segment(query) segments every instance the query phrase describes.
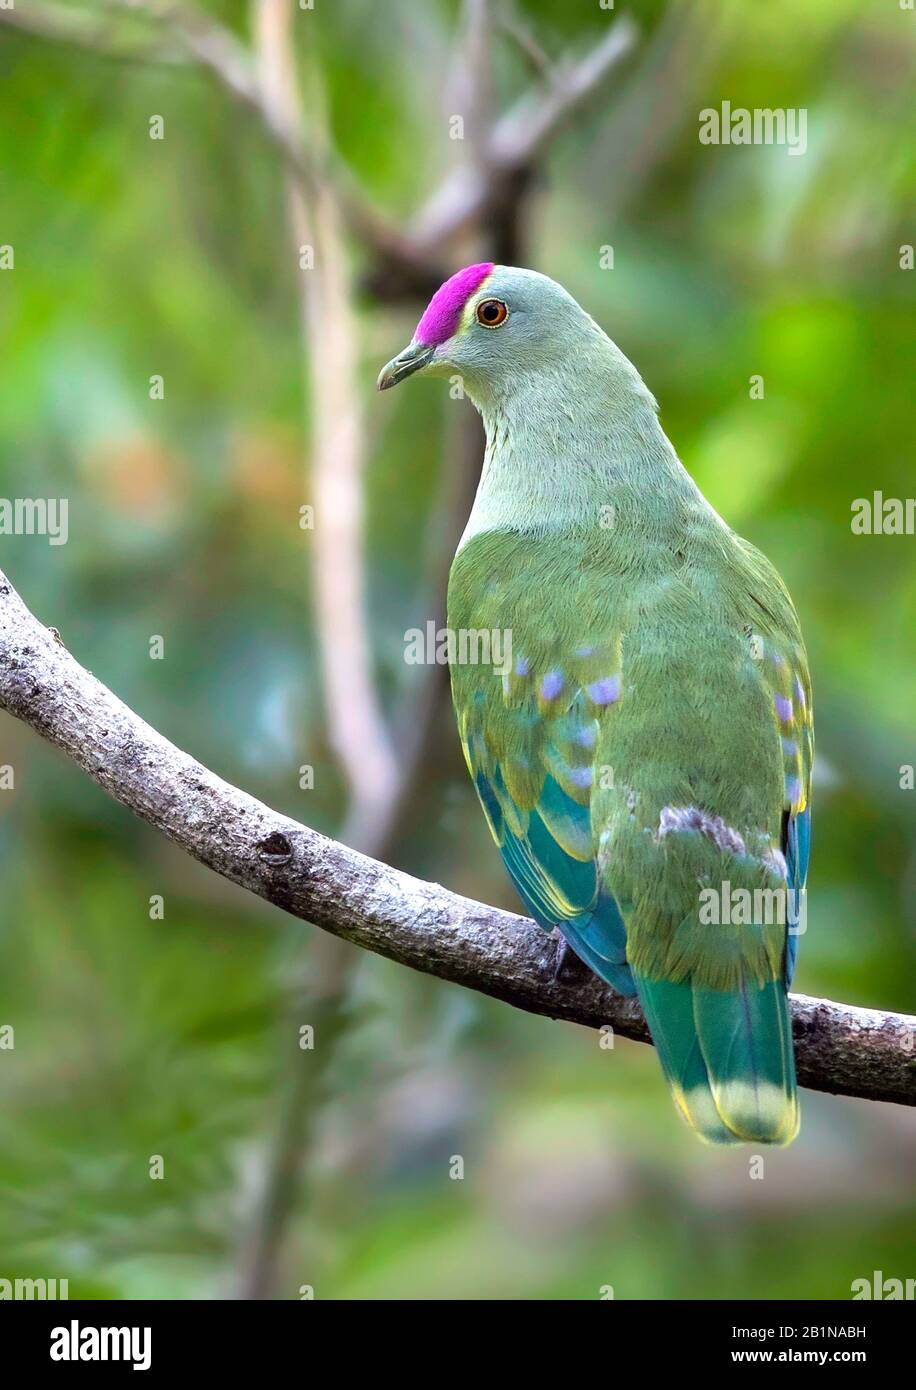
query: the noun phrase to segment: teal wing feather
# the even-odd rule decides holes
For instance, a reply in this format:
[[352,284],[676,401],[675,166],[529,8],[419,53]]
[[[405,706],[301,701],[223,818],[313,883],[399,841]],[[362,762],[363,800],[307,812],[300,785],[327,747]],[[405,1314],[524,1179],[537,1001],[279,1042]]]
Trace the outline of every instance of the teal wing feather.
[[636,993],[626,959],[626,930],[620,908],[598,867],[591,813],[597,727],[603,708],[588,695],[602,695],[587,678],[596,664],[592,651],[562,666],[542,662],[536,671],[523,659],[503,678],[498,692],[492,687],[493,673],[481,667],[478,687],[463,705],[456,702],[461,739],[469,769],[494,838],[516,888],[535,920],[547,931],[557,926],[578,956],[621,994]]
[[805,929],[806,919],[804,905],[811,844],[811,810],[809,804],[801,810],[790,810],[787,819],[784,852],[787,864],[787,878],[792,897],[792,918],[787,943],[785,980],[787,988],[792,985],[797,960],[800,938]]

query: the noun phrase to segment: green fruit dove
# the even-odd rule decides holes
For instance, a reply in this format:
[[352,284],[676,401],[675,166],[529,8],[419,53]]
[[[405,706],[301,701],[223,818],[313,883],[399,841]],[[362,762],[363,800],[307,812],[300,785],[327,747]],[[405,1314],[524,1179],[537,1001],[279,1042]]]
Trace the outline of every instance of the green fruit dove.
[[545,931],[557,927],[572,951],[615,990],[639,997],[677,1108],[703,1139],[715,1143],[788,1144],[799,1128],[788,992],[794,966],[810,841],[809,794],[813,744],[811,690],[799,623],[787,590],[769,560],[729,528],[697,489],[659,424],[656,401],[629,360],[561,286],[534,271],[484,263],[461,270],[436,291],[409,346],[384,368],[377,384],[385,390],[410,375],[459,376],[485,423],[487,441],[480,485],[449,576],[448,622],[451,633],[502,633],[506,657],[500,669],[457,659],[450,664],[454,704],[468,768],[506,867],[529,911]]

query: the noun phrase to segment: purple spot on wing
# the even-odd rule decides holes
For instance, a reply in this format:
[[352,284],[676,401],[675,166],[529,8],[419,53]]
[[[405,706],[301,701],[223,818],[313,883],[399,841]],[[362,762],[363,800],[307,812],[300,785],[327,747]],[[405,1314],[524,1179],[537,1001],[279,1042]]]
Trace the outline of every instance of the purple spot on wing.
[[806,704],[804,691],[798,676],[795,676],[795,691],[801,708],[804,709]]
[[619,677],[615,675],[600,679],[587,686],[587,693],[592,702],[597,705],[607,705],[616,702],[619,697],[620,689]]
[[520,677],[525,677],[529,674],[530,666],[528,659],[524,657],[517,658],[515,666],[515,674]]
[[775,707],[780,720],[785,723],[791,721],[793,714],[792,702],[790,698],[777,694],[774,698]]
[[783,754],[788,757],[793,757],[797,755],[798,751],[798,745],[795,739],[783,738],[781,739]]
[[486,262],[465,267],[445,281],[435,293],[419,322],[415,335],[415,340],[428,346],[436,346],[451,337],[458,325],[462,311],[470,295],[475,292],[494,269],[494,263]]
[[597,726],[593,723],[585,725],[578,729],[575,735],[575,742],[580,746],[587,749],[594,747],[597,736]]
[[789,799],[790,805],[795,805],[800,799],[800,781],[798,777],[793,776],[786,780],[786,793]]
[[569,780],[575,785],[581,788],[585,789],[590,787],[592,782],[592,769],[589,767],[580,767],[569,770]]
[[543,677],[540,690],[541,698],[546,701],[552,700],[563,690],[564,678],[561,672],[557,671],[550,671]]

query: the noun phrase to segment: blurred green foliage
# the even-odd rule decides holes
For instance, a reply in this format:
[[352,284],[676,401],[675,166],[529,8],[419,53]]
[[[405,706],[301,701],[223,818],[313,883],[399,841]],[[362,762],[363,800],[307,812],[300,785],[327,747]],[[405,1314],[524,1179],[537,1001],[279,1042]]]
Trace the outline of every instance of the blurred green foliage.
[[[915,539],[852,535],[849,508],[858,496],[912,494],[913,273],[900,269],[900,247],[913,241],[913,14],[893,5],[781,1],[694,7],[700,32],[680,51],[675,6],[634,5],[643,32],[638,56],[552,148],[525,221],[529,263],[563,281],[634,360],[660,401],[663,424],[711,502],[778,564],[803,617],[815,683],[819,753],[809,923],[796,984],[803,992],[912,1011],[916,917],[916,793],[900,789],[900,766],[916,762]],[[274,150],[211,80],[190,68],[117,62],[0,26],[0,243],[15,246],[15,271],[0,273],[0,496],[70,498],[70,543],[2,537],[2,564],[28,603],[115,692],[177,743],[272,805],[333,833],[343,793],[324,734],[300,505],[311,500],[303,437],[296,263],[283,232],[283,180]],[[916,1123],[904,1109],[805,1095],[802,1137],[751,1181],[748,1154],[706,1151],[676,1122],[650,1050],[536,1019],[363,955],[356,963],[344,1032],[315,1105],[315,1145],[282,1260],[281,1295],[312,1283],[318,1297],[596,1298],[610,1284],[618,1298],[848,1297],[854,1277],[914,1275]],[[0,1051],[0,1276],[68,1277],[74,1297],[206,1297],[232,1289],[254,1183],[274,1120],[295,987],[309,976],[313,931],[220,882],[128,816],[28,730],[1,718],[0,763],[15,766],[15,791],[0,791],[0,1024],[15,1025],[15,1051]],[[322,2],[298,17],[300,43],[317,47],[338,146],[382,206],[405,217],[455,158],[441,92],[457,17],[454,4]],[[360,297],[363,396],[374,443],[368,484],[371,597],[380,683],[395,708],[418,673],[401,661],[403,631],[418,622],[425,534],[458,405],[434,384],[375,399],[377,367],[408,338],[421,304],[384,308]],[[403,866],[485,900],[515,907],[445,720],[440,752],[410,810],[396,858]],[[697,112],[722,102],[808,109],[808,152],[699,145]],[[548,52],[596,41],[613,17],[596,4],[537,1],[516,9]],[[515,45],[501,35],[493,57],[504,102],[532,80]],[[218,12],[243,35],[247,14],[234,0]],[[148,139],[150,114],[165,116],[165,140]],[[150,895],[165,896],[165,920],[149,920]],[[304,762],[316,766],[315,790],[297,786]],[[149,400],[151,374],[165,377],[165,400]],[[149,660],[151,635],[165,637],[165,660]],[[751,375],[764,376],[765,400],[749,400]],[[449,1179],[451,1156],[465,1157],[464,1180]],[[159,1154],[166,1177],[150,1181],[149,1156]],[[614,246],[614,270],[599,268],[601,246]]]

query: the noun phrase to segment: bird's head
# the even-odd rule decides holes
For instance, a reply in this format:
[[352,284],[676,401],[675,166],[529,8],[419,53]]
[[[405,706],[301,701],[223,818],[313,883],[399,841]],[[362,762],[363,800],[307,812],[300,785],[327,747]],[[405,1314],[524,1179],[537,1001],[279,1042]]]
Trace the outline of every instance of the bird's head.
[[563,363],[588,336],[601,331],[562,286],[535,271],[486,263],[467,266],[445,281],[432,298],[420,320],[411,342],[381,370],[377,384],[384,391],[417,372],[438,376],[460,375],[473,399],[479,400],[507,389],[518,377]]

